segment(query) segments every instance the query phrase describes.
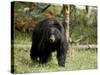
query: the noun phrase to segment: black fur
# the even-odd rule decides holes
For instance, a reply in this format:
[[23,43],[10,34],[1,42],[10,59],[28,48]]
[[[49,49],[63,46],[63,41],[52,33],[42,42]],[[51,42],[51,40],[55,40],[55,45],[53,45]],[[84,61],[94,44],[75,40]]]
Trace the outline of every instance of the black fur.
[[[47,19],[42,21],[34,28],[32,36],[32,45],[31,49],[30,54],[32,60],[37,60],[38,57],[39,59],[39,63],[46,63],[51,55],[52,52],[55,51],[57,52],[57,58],[59,66],[63,66],[64,68],[65,64],[66,54],[67,51],[65,50],[67,50],[65,42],[64,29],[63,25],[61,25],[54,19]],[[53,35],[51,34],[55,35],[55,42],[51,43],[49,40],[50,35]]]

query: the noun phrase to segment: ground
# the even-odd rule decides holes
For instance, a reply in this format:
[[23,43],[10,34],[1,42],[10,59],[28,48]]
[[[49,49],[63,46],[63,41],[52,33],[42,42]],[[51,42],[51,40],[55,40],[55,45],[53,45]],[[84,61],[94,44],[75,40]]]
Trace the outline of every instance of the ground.
[[30,48],[16,48],[15,46],[14,53],[14,58],[15,56],[14,63],[15,61],[14,66],[15,66],[14,69],[15,70],[14,73],[27,73],[34,72],[32,73],[41,72],[47,72],[62,71],[66,71],[77,70],[96,69],[97,67],[97,49],[75,49],[74,52],[69,53],[66,60],[65,68],[61,68],[57,65],[56,54],[57,53],[53,53],[51,61],[46,64],[40,64],[33,62],[35,63],[31,62],[31,61],[29,53],[30,52]]

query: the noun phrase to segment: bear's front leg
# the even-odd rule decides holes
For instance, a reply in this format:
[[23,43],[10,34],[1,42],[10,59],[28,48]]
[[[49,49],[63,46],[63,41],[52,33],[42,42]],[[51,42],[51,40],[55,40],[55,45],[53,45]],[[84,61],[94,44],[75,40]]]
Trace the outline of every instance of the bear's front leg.
[[65,67],[66,54],[67,51],[65,50],[67,50],[66,47],[65,43],[61,43],[60,46],[57,51],[57,57],[59,66],[64,67]]
[[49,59],[51,56],[51,54],[49,53],[46,53],[42,54],[39,58],[39,63],[43,63],[41,64],[47,63]]

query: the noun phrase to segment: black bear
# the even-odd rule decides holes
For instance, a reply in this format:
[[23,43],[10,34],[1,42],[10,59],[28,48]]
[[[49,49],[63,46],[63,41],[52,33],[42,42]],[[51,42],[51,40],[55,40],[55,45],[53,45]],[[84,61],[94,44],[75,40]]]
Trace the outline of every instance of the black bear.
[[57,52],[57,58],[59,66],[60,66],[64,67],[65,65],[66,53],[67,51],[65,50],[67,50],[65,38],[64,33],[64,28],[62,24],[61,26],[59,22],[57,22],[57,20],[51,18],[47,18],[49,19],[46,19],[38,23],[38,25],[34,28],[32,36],[32,46],[30,52],[30,56],[32,60],[36,60],[40,62],[38,63],[46,63],[51,55],[52,52],[55,51]]

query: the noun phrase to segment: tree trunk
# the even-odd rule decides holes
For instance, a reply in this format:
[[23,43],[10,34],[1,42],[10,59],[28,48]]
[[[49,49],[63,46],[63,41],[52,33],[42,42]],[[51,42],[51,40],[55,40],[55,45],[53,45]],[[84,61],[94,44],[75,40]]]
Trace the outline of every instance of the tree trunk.
[[64,15],[63,23],[65,30],[65,36],[68,47],[69,50],[69,18],[70,6],[68,5],[63,5],[63,17]]

